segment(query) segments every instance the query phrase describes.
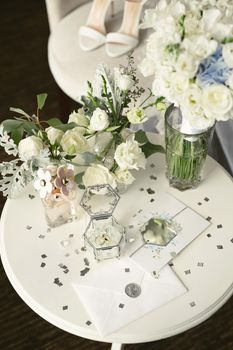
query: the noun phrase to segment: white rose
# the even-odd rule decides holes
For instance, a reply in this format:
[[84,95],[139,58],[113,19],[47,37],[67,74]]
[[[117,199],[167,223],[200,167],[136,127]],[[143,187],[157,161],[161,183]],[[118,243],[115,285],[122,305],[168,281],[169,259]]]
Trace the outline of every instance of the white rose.
[[153,75],[155,71],[155,64],[152,60],[148,58],[144,58],[140,64],[139,63],[138,68],[144,77],[147,77]]
[[209,116],[214,116],[216,120],[225,120],[229,118],[228,113],[232,110],[233,104],[233,100],[231,91],[228,88],[221,84],[216,84],[205,87],[203,90],[202,103],[206,115]]
[[19,142],[18,148],[19,154],[21,159],[25,161],[31,158],[39,155],[41,150],[43,149],[43,143],[41,139],[33,135],[23,139]]
[[79,128],[73,128],[75,129],[68,130],[63,136],[61,140],[61,145],[65,153],[67,153],[69,155],[74,155],[88,151],[89,151],[89,146],[87,141],[79,132]]
[[228,79],[227,81],[227,85],[233,90],[233,72]]
[[184,23],[185,33],[186,37],[188,35],[193,35],[201,32],[202,30],[200,18],[197,13],[192,12],[188,12],[185,16]]
[[85,187],[98,185],[103,184],[109,184],[114,190],[117,186],[117,185],[115,177],[107,168],[102,165],[98,164],[93,164],[92,166],[88,167],[83,176],[82,179]]
[[214,124],[215,119],[211,116],[206,116],[204,110],[202,106],[202,90],[195,84],[191,84],[184,95],[183,103],[182,101],[181,106],[181,110],[184,117],[184,122],[186,119],[186,122],[182,123],[181,131],[188,134],[194,134],[199,133],[204,131]]
[[223,46],[222,54],[224,59],[224,60],[228,66],[232,68],[233,66],[233,43],[228,43],[224,45]]
[[179,101],[180,99],[183,100],[183,95],[185,94],[189,87],[189,80],[188,75],[177,72],[175,72],[170,75],[170,82],[171,94],[173,97],[175,99]]
[[89,119],[86,117],[82,108],[81,108],[76,111],[78,112],[74,111],[69,115],[68,123],[74,122],[75,123],[79,126],[83,127],[87,127],[89,124]]
[[132,174],[131,174],[129,170],[123,170],[119,168],[115,171],[116,179],[119,183],[123,183],[124,184],[129,185],[133,183],[135,179]]
[[148,120],[148,116],[147,118],[145,111],[141,108],[135,108],[137,107],[133,108],[127,113],[127,117],[130,122],[130,123],[135,124],[139,124],[143,123]]
[[93,113],[93,114],[90,121],[90,129],[96,131],[101,131],[105,129],[109,126],[109,119],[107,113],[99,108],[97,108]]
[[224,38],[229,37],[231,37],[233,34],[233,25],[230,23],[224,23],[226,24],[219,22],[221,23],[217,23],[213,29],[212,34],[213,38],[216,40],[220,41],[220,42],[224,40]]
[[196,60],[194,56],[186,52],[180,54],[176,62],[175,69],[181,74],[187,74],[189,78],[193,78],[198,70],[199,64],[198,60]]
[[204,35],[194,35],[193,37],[187,38],[184,39],[183,44],[184,48],[194,56],[196,56],[201,60],[206,58],[212,54],[216,51],[218,45],[217,41],[209,39],[209,38]]
[[50,127],[46,129],[47,136],[49,140],[52,145],[60,143],[61,140],[63,135],[64,135],[64,132],[61,130],[55,128],[51,126]]
[[216,25],[218,23],[222,16],[221,12],[218,9],[214,8],[209,8],[211,9],[204,10],[203,13],[202,20],[203,24],[204,32],[208,32],[212,33],[212,32]]
[[134,140],[128,140],[124,143],[121,143],[121,144],[117,146],[115,153],[114,159],[115,159],[119,167],[124,170],[129,169],[134,169],[139,170],[139,168],[145,168],[146,160],[145,156],[140,147],[139,146],[138,142]]
[[133,87],[134,83],[134,82],[131,76],[129,75],[124,74],[120,75],[120,76],[117,81],[117,84],[120,90],[125,91],[129,90]]

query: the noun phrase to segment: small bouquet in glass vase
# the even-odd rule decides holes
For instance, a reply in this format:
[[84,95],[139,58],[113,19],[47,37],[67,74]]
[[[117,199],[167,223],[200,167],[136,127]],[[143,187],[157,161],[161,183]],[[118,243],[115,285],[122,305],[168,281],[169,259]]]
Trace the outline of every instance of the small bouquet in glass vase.
[[165,115],[166,150],[167,162],[167,174],[171,184],[181,189],[194,187],[200,182],[200,172],[207,153],[207,145],[210,133],[217,121],[226,121],[233,118],[233,2],[229,0],[210,0],[190,1],[186,0],[172,1],[161,0],[154,9],[147,10],[144,17],[143,28],[154,28],[153,32],[148,39],[146,49],[146,56],[140,65],[140,70],[145,76],[154,75],[154,80],[152,88],[154,95],[160,97],[165,109],[171,104]]
[[0,164],[0,190],[6,196],[13,198],[22,192],[26,185],[32,181],[44,204],[48,223],[52,227],[57,226],[76,217],[76,208],[78,187],[83,188],[94,185],[109,184],[114,190],[121,185],[129,185],[134,181],[133,170],[138,170],[145,167],[147,157],[156,152],[163,152],[163,147],[150,143],[144,131],[133,132],[130,128],[130,124],[141,124],[147,120],[146,109],[155,105],[156,101],[148,102],[152,95],[150,90],[147,98],[141,104],[137,101],[144,91],[138,84],[132,58],[130,56],[127,67],[115,68],[112,73],[107,67],[102,66],[97,69],[95,84],[88,82],[88,88],[87,95],[81,98],[84,107],[70,114],[68,122],[64,123],[58,118],[43,120],[40,115],[48,94],[37,95],[37,112],[32,116],[18,108],[10,108],[17,115],[12,119],[5,120],[0,127],[0,144],[10,156],[14,155],[15,159]]

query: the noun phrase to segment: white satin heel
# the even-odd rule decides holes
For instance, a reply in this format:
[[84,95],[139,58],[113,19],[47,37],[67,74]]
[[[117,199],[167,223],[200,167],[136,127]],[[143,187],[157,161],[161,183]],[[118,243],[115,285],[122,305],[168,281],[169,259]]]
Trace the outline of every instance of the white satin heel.
[[147,0],[126,0],[125,3],[123,19],[121,27],[118,32],[112,32],[107,34],[106,39],[106,50],[107,54],[111,57],[118,57],[125,54],[133,49],[138,45],[139,39],[139,23],[143,7]]

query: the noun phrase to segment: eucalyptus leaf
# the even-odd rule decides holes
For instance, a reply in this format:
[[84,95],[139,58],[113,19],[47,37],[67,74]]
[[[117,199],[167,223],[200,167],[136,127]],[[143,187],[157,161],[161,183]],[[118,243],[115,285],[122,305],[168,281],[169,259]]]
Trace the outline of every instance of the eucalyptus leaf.
[[148,139],[145,132],[141,130],[140,130],[136,132],[135,135],[135,140],[140,144],[144,144],[148,142]]
[[19,120],[9,119],[5,120],[2,123],[3,126],[5,131],[7,132],[11,132],[16,129],[22,126],[23,122],[24,121]]
[[17,128],[13,130],[12,130],[11,134],[11,138],[12,138],[16,145],[18,145],[22,138],[24,133],[24,129],[22,126]]
[[96,154],[94,154],[90,152],[85,152],[81,154],[80,153],[80,157],[81,157],[84,164],[82,165],[87,165],[91,164],[95,162],[97,158]]
[[147,144],[144,144],[141,148],[143,152],[144,153],[146,158],[147,158],[152,155],[156,153],[165,153],[165,152],[164,148],[160,145],[156,145],[149,142],[145,143]]
[[75,175],[75,179],[76,183],[78,183],[80,186],[82,183],[82,178],[85,172],[81,172]]
[[107,132],[111,132],[116,130],[121,127],[119,126],[113,126],[106,129]]
[[30,117],[26,112],[19,108],[10,107],[10,111],[17,113],[24,116],[28,118],[30,118]]
[[45,93],[37,95],[37,101],[38,109],[42,110],[43,108],[48,95],[47,93]]

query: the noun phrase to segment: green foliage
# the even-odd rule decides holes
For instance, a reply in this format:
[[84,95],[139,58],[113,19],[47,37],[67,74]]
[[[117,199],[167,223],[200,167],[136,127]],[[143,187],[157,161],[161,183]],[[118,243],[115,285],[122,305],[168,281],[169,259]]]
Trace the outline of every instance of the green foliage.
[[45,93],[37,95],[37,101],[38,109],[41,110],[42,110],[45,104],[45,102],[47,98],[48,95]]
[[152,155],[156,153],[163,153],[164,155],[165,151],[164,148],[160,145],[156,145],[151,143],[151,142],[148,141],[147,143],[142,146],[141,147],[142,150],[145,155],[146,159],[147,158]]
[[135,140],[140,144],[144,144],[148,142],[148,139],[145,132],[141,130],[140,130],[136,132],[135,135]]
[[232,43],[233,41],[233,37],[225,37],[223,41],[221,42],[224,44],[228,43]]
[[52,118],[48,120],[47,123],[51,126],[55,128],[63,131],[64,132],[66,131],[74,128],[77,127],[77,124],[73,122],[67,124],[63,124],[58,118]]

